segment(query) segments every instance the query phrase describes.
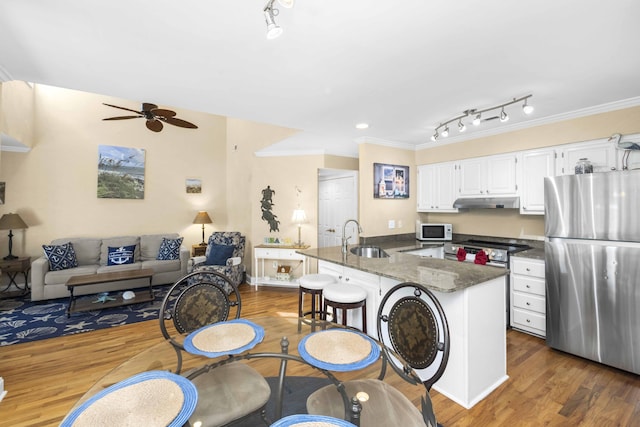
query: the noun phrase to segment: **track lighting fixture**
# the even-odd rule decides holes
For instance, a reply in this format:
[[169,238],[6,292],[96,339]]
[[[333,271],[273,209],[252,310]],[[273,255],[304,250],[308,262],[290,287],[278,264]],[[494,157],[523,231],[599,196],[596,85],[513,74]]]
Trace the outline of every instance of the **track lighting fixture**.
[[[459,132],[464,132],[466,129],[466,125],[461,121],[468,117],[473,117],[472,124],[475,126],[479,126],[482,121],[482,114],[495,110],[500,110],[500,115],[486,118],[483,120],[485,121],[499,118],[501,122],[505,122],[509,120],[509,116],[504,108],[523,101],[522,110],[523,108],[523,113],[528,115],[532,113],[534,109],[531,105],[528,104],[528,99],[532,97],[532,94],[529,94],[498,105],[482,109],[469,109],[464,111],[460,114],[446,121],[442,122],[435,128],[435,132],[431,137],[431,141],[437,141],[439,136],[446,137],[449,135],[449,129],[448,125],[451,123],[458,122],[458,128]],[[438,132],[442,129],[441,133]]]
[[[275,23],[275,16],[278,16],[279,10],[273,7],[275,0],[269,0],[263,9],[264,14],[267,27],[267,39],[274,39],[278,37],[283,33],[283,29]],[[294,0],[277,0],[280,5],[286,8],[292,8],[294,4]]]
[[501,122],[505,122],[509,120],[509,118],[508,114],[504,111],[504,107],[503,106],[501,112],[500,116],[500,120]]

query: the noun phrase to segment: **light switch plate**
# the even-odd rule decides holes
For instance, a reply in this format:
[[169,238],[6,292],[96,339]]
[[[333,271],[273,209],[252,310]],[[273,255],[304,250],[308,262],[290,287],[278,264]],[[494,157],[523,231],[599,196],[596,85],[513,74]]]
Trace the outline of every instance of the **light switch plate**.
[[388,223],[388,228],[390,229],[394,229],[395,227],[395,220],[389,220]]

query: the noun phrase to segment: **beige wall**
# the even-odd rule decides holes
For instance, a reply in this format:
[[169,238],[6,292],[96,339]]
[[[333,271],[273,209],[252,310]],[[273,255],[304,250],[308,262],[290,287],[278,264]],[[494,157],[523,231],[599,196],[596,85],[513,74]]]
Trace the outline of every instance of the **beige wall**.
[[[632,108],[589,116],[479,139],[425,149],[416,152],[416,164],[420,165],[536,148],[597,139],[606,138],[615,133],[628,134],[640,132],[640,107]],[[458,233],[505,237],[542,239],[544,235],[544,216],[519,215],[518,210],[488,210],[471,210],[455,214],[433,213],[419,213],[420,219],[425,222],[452,223],[454,232]]]
[[[415,232],[416,206],[416,181],[415,152],[413,151],[366,143],[360,143],[359,148],[359,220],[365,237],[385,235],[392,235]],[[410,171],[410,199],[377,199],[373,198],[374,182],[374,163],[379,163],[408,166]],[[388,224],[389,220],[394,220],[397,228],[389,229]]]

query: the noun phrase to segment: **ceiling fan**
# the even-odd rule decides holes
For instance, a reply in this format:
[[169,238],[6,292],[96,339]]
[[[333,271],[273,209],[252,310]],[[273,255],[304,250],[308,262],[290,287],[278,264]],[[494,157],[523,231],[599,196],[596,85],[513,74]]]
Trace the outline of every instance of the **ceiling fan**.
[[102,120],[120,120],[140,118],[146,119],[146,127],[153,132],[160,132],[163,128],[163,122],[176,126],[186,128],[197,129],[197,125],[184,120],[176,118],[176,112],[166,109],[160,109],[157,105],[149,103],[143,103],[141,112],[132,109],[105,103],[103,103],[104,105],[136,113],[136,115],[121,116],[106,118]]

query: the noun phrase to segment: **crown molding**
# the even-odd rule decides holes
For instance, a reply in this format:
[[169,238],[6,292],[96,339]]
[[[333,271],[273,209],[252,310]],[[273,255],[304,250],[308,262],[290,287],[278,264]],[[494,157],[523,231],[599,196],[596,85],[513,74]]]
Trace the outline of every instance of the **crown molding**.
[[26,153],[32,150],[27,146],[18,140],[4,133],[0,132],[0,151],[7,152],[15,152]]
[[367,143],[371,144],[396,148],[413,151],[417,148],[415,144],[393,141],[378,138],[363,136],[355,139],[355,143],[360,144]]

